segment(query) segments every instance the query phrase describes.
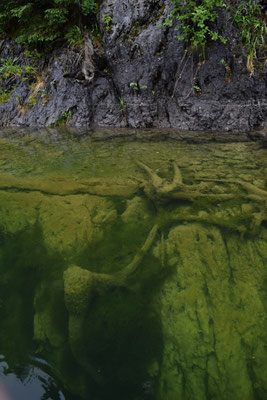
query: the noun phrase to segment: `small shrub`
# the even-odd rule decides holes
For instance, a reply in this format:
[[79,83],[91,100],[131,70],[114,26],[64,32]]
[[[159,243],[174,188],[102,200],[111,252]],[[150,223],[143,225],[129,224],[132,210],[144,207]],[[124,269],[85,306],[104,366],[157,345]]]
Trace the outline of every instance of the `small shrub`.
[[233,21],[235,25],[241,32],[241,39],[244,46],[247,52],[247,68],[253,75],[253,62],[256,55],[256,50],[264,46],[265,44],[265,36],[267,33],[267,28],[265,20],[261,16],[261,6],[254,1],[256,0],[251,0],[249,1],[241,1],[237,9],[232,8]]
[[110,26],[112,22],[113,17],[107,14],[102,18],[102,20],[105,24],[105,28],[107,31],[110,30]]
[[7,79],[13,76],[18,76],[22,75],[23,71],[22,67],[16,64],[15,64],[18,59],[16,56],[14,59],[9,58],[7,59],[1,59],[0,62],[1,62],[0,67],[0,78],[5,79]]
[[31,75],[36,75],[37,73],[37,68],[29,65],[26,65],[23,67],[26,74]]
[[32,107],[36,105],[37,103],[37,99],[35,94],[34,94],[30,96],[29,95],[28,104],[31,108]]
[[5,90],[1,89],[0,90],[0,104],[1,104],[5,103],[9,101],[12,94],[12,90],[10,91]]
[[31,49],[33,50],[31,50],[27,49],[25,50],[24,51],[24,55],[32,61],[34,62],[38,60],[42,57],[42,56],[43,55],[36,50]]
[[224,43],[227,42],[225,38],[211,28],[211,23],[215,22],[218,16],[216,8],[219,7],[226,7],[224,0],[204,0],[200,2],[196,0],[187,1],[181,0],[173,0],[174,8],[170,15],[168,16],[163,25],[168,26],[172,26],[174,20],[178,21],[178,26],[175,28],[178,32],[178,40],[185,40],[192,49],[200,47],[204,50],[204,49],[209,41],[216,41],[218,40]]
[[58,119],[58,120],[52,125],[57,127],[64,126],[68,123],[72,116],[72,110],[70,109],[67,111],[63,112],[61,116]]
[[70,28],[68,32],[66,33],[65,37],[67,40],[68,44],[72,46],[76,45],[81,45],[84,41],[84,36],[80,28],[76,25],[74,25],[74,26]]
[[79,26],[81,30],[90,28],[96,22],[97,0],[31,0],[0,0],[0,34],[12,36],[19,43],[27,46],[31,48],[38,46],[40,50],[46,43],[58,41],[58,43],[68,35],[67,40],[77,40],[72,36],[77,34],[77,29],[72,30],[72,27]]

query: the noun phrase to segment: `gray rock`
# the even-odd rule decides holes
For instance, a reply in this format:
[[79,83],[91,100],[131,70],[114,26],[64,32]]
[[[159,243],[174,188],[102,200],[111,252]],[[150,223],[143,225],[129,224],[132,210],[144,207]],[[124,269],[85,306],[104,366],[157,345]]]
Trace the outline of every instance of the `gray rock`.
[[[246,58],[237,44],[239,33],[232,26],[226,11],[220,13],[217,23],[219,32],[229,40],[226,44],[215,42],[207,46],[205,60],[200,67],[197,55],[184,57],[185,44],[177,39],[176,29],[161,26],[172,7],[172,0],[120,0],[103,0],[100,9],[99,21],[102,38],[103,50],[96,59],[97,71],[94,81],[89,84],[63,75],[81,67],[82,55],[73,49],[63,49],[54,51],[49,57],[43,57],[39,62],[38,67],[43,84],[36,96],[36,105],[29,106],[28,101],[33,92],[29,88],[29,83],[16,78],[15,88],[9,102],[0,105],[0,126],[49,126],[59,123],[64,123],[69,126],[100,126],[141,128],[148,127],[170,127],[182,130],[199,130],[245,132],[266,127],[267,104],[266,97],[267,66],[264,66],[251,77],[246,68]],[[5,40],[0,42],[0,58],[13,58],[21,54],[21,48]],[[221,61],[222,57],[231,68],[231,79],[225,80],[225,68]],[[108,14],[112,19],[107,30],[104,18]],[[0,88],[10,88],[14,83],[1,82]],[[19,58],[22,65],[25,60],[24,56]],[[199,91],[192,88],[197,84]],[[45,72],[40,73],[45,66]]]

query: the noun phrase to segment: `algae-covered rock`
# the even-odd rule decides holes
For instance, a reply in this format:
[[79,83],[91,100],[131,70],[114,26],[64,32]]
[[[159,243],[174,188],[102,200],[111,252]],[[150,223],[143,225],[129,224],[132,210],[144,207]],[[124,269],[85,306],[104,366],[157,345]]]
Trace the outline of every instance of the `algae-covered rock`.
[[132,261],[121,271],[111,274],[95,273],[77,266],[71,266],[63,273],[65,303],[70,316],[69,329],[70,333],[69,335],[71,339],[77,334],[72,332],[77,332],[77,325],[81,333],[82,329],[82,325],[85,315],[88,310],[92,296],[106,296],[110,289],[124,288],[122,289],[132,290],[133,283],[131,279],[151,247],[158,231],[158,226],[154,225],[147,237],[142,247],[138,249]]
[[37,209],[39,204],[42,199],[42,195],[39,193],[33,193],[30,195],[26,193],[17,193],[1,191],[0,196],[0,229],[4,232],[13,234],[21,231],[33,225],[37,222],[38,214]]
[[90,271],[83,269],[79,267],[74,266],[67,269],[64,273],[64,285],[65,303],[68,310],[70,314],[74,314],[79,315],[84,314],[88,306],[89,301],[92,293],[91,293],[93,285],[93,275]]
[[0,194],[0,228],[7,233],[14,233],[25,230],[31,226],[38,224],[42,230],[44,243],[49,251],[58,252],[62,253],[66,255],[70,254],[74,255],[85,249],[90,243],[99,241],[102,237],[104,229],[111,224],[117,219],[117,212],[112,202],[107,198],[84,194],[76,195],[60,196],[56,195],[50,196],[43,194],[38,191],[28,192],[16,192],[2,191]]
[[149,379],[154,380],[158,377],[159,369],[159,355],[161,340],[159,324],[156,313],[151,303],[152,291],[141,293],[121,286],[121,279],[119,275],[112,276],[105,274],[97,274],[74,266],[67,269],[64,273],[64,282],[65,300],[69,315],[68,334],[69,342],[73,356],[78,365],[83,368],[83,374],[87,374],[88,385],[98,385],[107,394],[112,386],[114,392],[118,390],[128,390],[140,391],[144,382]]
[[126,201],[126,208],[121,217],[124,223],[129,223],[133,222],[137,223],[138,221],[148,219],[151,215],[151,207],[149,207],[148,200],[143,197],[137,196],[132,199]]
[[117,213],[111,201],[107,199],[94,196],[84,195],[62,196],[45,197],[40,207],[39,216],[39,221],[43,229],[44,241],[48,248],[57,251],[64,253],[70,253],[74,254],[84,250],[89,243],[96,242],[102,238],[104,227],[115,221],[117,217]]
[[34,320],[34,339],[43,343],[47,340],[53,348],[62,348],[65,344],[67,340],[67,315],[63,299],[63,284],[60,280],[48,283],[44,281],[36,288],[34,300],[34,307],[35,311]]
[[33,191],[38,191],[45,194],[52,195],[58,195],[63,196],[83,193],[87,194],[103,196],[120,196],[130,198],[138,190],[139,184],[129,178],[112,177],[92,178],[81,178],[78,180],[71,175],[59,173],[51,173],[44,176],[34,176],[26,178],[24,177],[17,177],[4,173],[0,173],[0,189],[11,189]]
[[[150,142],[150,151],[138,142],[128,151],[122,151],[106,142],[94,153],[89,145],[84,151],[77,145],[77,152],[83,160],[63,152],[55,154],[52,163],[48,157],[36,171],[28,160],[29,145],[25,145],[28,170],[12,168],[20,162],[17,151],[4,167],[5,173],[0,174],[0,292],[1,300],[0,315],[5,329],[0,330],[0,345],[10,353],[15,353],[7,333],[14,331],[24,353],[29,341],[34,337],[37,353],[55,368],[55,373],[65,388],[84,399],[93,398],[180,400],[260,400],[266,398],[267,382],[266,330],[267,288],[265,269],[267,260],[266,188],[261,177],[266,175],[264,154],[258,151],[262,158],[257,165],[247,149],[240,145],[240,154],[223,147],[211,157],[211,146],[196,146],[194,152],[183,145]],[[140,170],[131,159],[136,150],[137,157],[152,166],[139,162]],[[10,286],[15,291],[10,296]]]
[[[131,262],[120,271],[110,274],[92,272],[76,266],[71,266],[63,273],[65,303],[69,314],[68,329],[68,338],[72,353],[77,363],[82,366],[91,379],[99,385],[106,385],[110,382],[121,382],[128,381],[132,383],[137,377],[130,378],[132,371],[140,378],[146,374],[153,380],[159,375],[158,360],[156,355],[151,356],[151,352],[145,353],[144,348],[145,343],[151,339],[143,337],[144,329],[151,331],[151,325],[156,324],[155,316],[151,311],[146,320],[146,313],[149,309],[148,301],[152,295],[153,291],[142,292],[143,282],[135,282],[139,280],[135,275],[152,245],[158,232],[158,226],[154,225],[150,231],[144,243],[137,251]],[[141,366],[134,363],[129,364],[133,348],[129,348],[127,341],[140,336],[135,347],[135,357],[142,359]],[[159,331],[156,335],[156,342],[159,342]],[[114,370],[115,358],[118,365]]]
[[267,256],[267,242],[260,239],[240,241],[240,236],[232,234],[226,236],[214,227],[206,227],[199,224],[188,224],[172,228],[166,242],[167,261],[173,265],[175,260],[177,269],[175,276],[165,284],[161,296],[164,349],[161,379],[161,398],[176,399],[205,399],[209,398],[221,400],[236,399],[260,399],[266,389],[266,352],[263,348],[266,337],[266,328],[264,324],[265,311],[262,297],[262,293]]
[[94,380],[98,381],[98,375],[95,368],[92,365],[86,354],[87,343],[85,326],[86,322],[88,308],[90,304],[91,297],[95,294],[105,290],[105,285],[107,282],[107,286],[113,282],[112,277],[104,274],[95,274],[76,266],[72,266],[65,271],[63,276],[64,282],[64,295],[66,307],[69,313],[68,326],[68,337],[72,352],[78,364],[82,366],[91,375]]

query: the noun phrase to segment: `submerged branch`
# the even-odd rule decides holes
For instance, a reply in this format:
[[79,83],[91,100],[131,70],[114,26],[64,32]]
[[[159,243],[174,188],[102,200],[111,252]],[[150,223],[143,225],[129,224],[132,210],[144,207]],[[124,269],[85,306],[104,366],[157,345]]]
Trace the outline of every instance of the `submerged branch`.
[[91,299],[92,295],[96,294],[101,295],[111,288],[120,287],[125,287],[129,288],[128,279],[137,269],[140,265],[144,257],[148,252],[152,245],[158,232],[158,225],[154,225],[148,235],[143,245],[137,252],[133,260],[121,271],[114,275],[108,274],[95,273],[76,266],[69,267],[64,273],[64,289],[66,306],[70,314],[83,315],[87,309]]

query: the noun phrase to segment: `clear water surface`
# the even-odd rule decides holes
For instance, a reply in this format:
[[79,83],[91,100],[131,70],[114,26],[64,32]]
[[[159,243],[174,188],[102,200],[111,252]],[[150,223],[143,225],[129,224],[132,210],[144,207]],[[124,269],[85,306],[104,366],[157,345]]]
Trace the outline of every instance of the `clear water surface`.
[[267,343],[266,339],[267,273],[267,148],[261,144],[236,135],[226,142],[224,135],[186,134],[174,132],[111,130],[13,130],[0,131],[0,400],[7,400],[218,400],[267,400]]

